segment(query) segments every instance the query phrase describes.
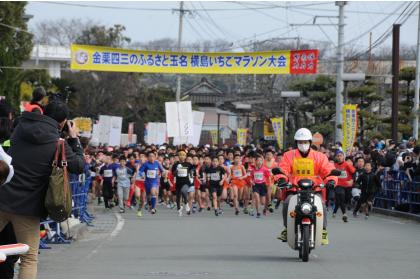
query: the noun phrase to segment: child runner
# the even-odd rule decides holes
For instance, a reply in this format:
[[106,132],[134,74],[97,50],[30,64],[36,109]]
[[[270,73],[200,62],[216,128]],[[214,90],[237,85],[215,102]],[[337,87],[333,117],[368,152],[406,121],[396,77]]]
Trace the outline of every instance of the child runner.
[[260,202],[264,207],[263,214],[266,215],[267,208],[266,207],[267,185],[271,184],[270,180],[271,174],[269,170],[263,166],[264,157],[259,153],[256,157],[256,164],[255,168],[251,171],[251,175],[253,182],[253,198],[255,207],[257,214],[256,218],[260,218],[261,214],[260,215],[259,208]]
[[247,176],[246,171],[244,167],[241,163],[241,155],[239,154],[235,154],[234,159],[233,165],[230,168],[230,172],[232,177],[231,186],[231,190],[233,194],[233,201],[235,209],[235,215],[239,215],[238,198],[242,198],[243,193],[243,189],[246,183],[245,180]]
[[219,201],[222,194],[223,188],[224,183],[226,179],[226,173],[224,168],[220,166],[219,165],[219,161],[217,157],[213,157],[215,158],[212,158],[212,164],[206,171],[207,179],[209,183],[210,191],[212,195],[213,201],[213,206],[215,213],[216,216],[223,213],[220,207],[220,203]]
[[111,164],[112,164],[112,160],[110,156],[106,156],[104,159],[104,165],[103,165],[98,173],[100,176],[100,183],[102,187],[102,189],[104,200],[105,208],[110,210],[113,206],[112,200],[113,196],[113,174],[114,176],[113,170]]
[[[277,164],[274,157],[273,152],[271,149],[267,149],[265,155],[264,166],[269,170],[271,175],[271,180],[269,181],[274,183],[273,177],[271,173],[271,170],[276,167],[277,167]],[[275,185],[267,185],[267,199],[266,206],[270,212],[271,213],[273,212],[272,199],[272,194],[276,192],[277,189]]]
[[113,180],[117,182],[118,198],[120,213],[124,213],[125,212],[126,202],[128,198],[130,186],[130,172],[131,170],[126,167],[126,160],[125,156],[121,156],[120,159],[120,167],[117,168],[115,172]]
[[137,215],[138,217],[142,217],[142,210],[143,206],[147,203],[147,199],[145,185],[145,176],[144,172],[140,173],[139,171],[141,167],[146,161],[146,157],[144,153],[140,153],[140,157],[139,162],[137,166],[136,172],[136,176],[133,176],[133,180],[135,180],[135,195],[138,205],[138,210]]
[[[176,199],[178,214],[180,216],[182,216],[183,207],[181,207],[181,196],[183,196],[184,202],[187,205],[187,196],[191,186],[193,182],[189,181],[194,177],[192,175],[194,171],[192,164],[186,162],[186,151],[179,151],[178,155],[179,157],[179,161],[175,163],[172,167],[172,173],[174,177],[175,181],[176,191]],[[187,213],[191,210],[186,207]]]
[[147,153],[148,161],[144,163],[141,167],[138,172],[140,173],[145,173],[146,177],[145,181],[146,195],[150,197],[151,205],[151,214],[156,214],[156,206],[158,193],[159,179],[159,172],[163,173],[164,170],[160,163],[156,159],[155,151],[150,151]]
[[204,202],[206,202],[207,207],[207,211],[211,211],[211,203],[209,193],[209,186],[206,175],[207,171],[208,168],[211,167],[212,161],[210,156],[206,155],[204,159],[204,162],[200,169],[199,173],[201,184],[200,188],[201,194],[201,200],[203,204],[202,206],[204,209]]

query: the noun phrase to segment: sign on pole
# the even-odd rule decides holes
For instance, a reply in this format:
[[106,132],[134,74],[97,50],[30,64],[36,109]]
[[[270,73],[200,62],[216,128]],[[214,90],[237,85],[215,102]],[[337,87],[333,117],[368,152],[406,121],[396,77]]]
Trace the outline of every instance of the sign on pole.
[[349,155],[352,149],[352,148],[357,136],[358,122],[357,105],[347,104],[346,103],[343,107],[343,112],[342,110],[343,118],[343,122],[342,126],[343,132],[343,141],[342,146],[344,151],[346,155]]
[[132,144],[133,142],[134,125],[134,122],[130,122],[128,125],[128,144]]
[[247,143],[247,135],[248,129],[246,128],[238,128],[237,131],[237,143],[242,146],[245,146]]
[[274,133],[277,140],[278,145],[280,149],[283,149],[283,130],[284,132],[283,123],[283,118],[281,117],[279,118],[272,118],[271,120]]
[[177,137],[179,136],[184,137],[188,137],[193,136],[193,118],[191,101],[186,101],[184,102],[166,102],[165,105],[166,116],[167,132],[167,137]]
[[205,112],[196,111],[192,111],[193,117],[193,135],[188,137],[184,136],[185,137],[174,137],[173,144],[176,145],[187,144],[191,144],[195,146],[198,146],[200,141],[202,129],[202,126],[204,119]]

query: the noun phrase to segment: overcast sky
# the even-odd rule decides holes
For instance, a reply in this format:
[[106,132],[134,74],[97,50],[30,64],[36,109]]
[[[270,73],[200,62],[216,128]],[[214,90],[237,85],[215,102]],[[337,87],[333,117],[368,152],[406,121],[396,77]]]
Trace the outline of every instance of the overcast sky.
[[[294,37],[298,36],[308,40],[330,41],[333,48],[337,41],[337,26],[307,26],[293,27],[289,24],[300,23],[312,23],[314,16],[338,16],[338,9],[333,2],[299,2],[295,1],[283,2],[254,1],[250,2],[186,1],[184,8],[191,10],[192,14],[187,15],[184,24],[184,41],[191,42],[206,39],[223,39],[233,42],[237,45],[247,43],[256,35],[257,40],[262,40],[274,37]],[[115,24],[123,24],[127,29],[126,34],[135,42],[144,42],[166,37],[177,38],[178,30],[178,14],[171,10],[179,8],[179,2],[147,2],[143,1],[127,2],[110,1],[106,2],[99,1],[73,2],[39,2],[29,1],[26,12],[34,16],[30,21],[30,28],[34,27],[36,23],[46,19],[75,18],[90,18],[98,21],[108,26]],[[373,41],[383,34],[399,18],[409,2],[398,2],[394,1],[384,2],[350,1],[345,7],[345,42],[352,41],[362,48],[367,48],[369,40],[369,31],[373,31]],[[401,28],[401,44],[415,45],[417,40],[418,2],[407,8],[406,13],[412,7],[417,7]],[[338,18],[319,18],[316,23],[336,23]],[[390,38],[381,46],[392,46]],[[105,6],[114,8],[101,8],[92,6]]]

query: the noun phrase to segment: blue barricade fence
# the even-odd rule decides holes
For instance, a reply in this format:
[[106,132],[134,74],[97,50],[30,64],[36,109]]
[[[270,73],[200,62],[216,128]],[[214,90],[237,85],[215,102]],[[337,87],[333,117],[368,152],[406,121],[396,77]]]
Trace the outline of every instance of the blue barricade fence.
[[[92,226],[93,215],[89,214],[87,209],[88,195],[91,183],[91,177],[86,177],[85,174],[78,175],[70,174],[70,184],[72,191],[72,217],[78,218],[80,222]],[[60,224],[52,220],[48,219],[39,223],[47,229],[47,233],[40,241],[40,249],[49,249],[48,244],[69,244],[70,242],[61,231]]]
[[420,213],[420,178],[413,178],[411,181],[409,177],[404,171],[400,171],[396,172],[391,172],[385,175],[381,181],[382,187],[375,197],[375,201],[374,206],[379,208],[402,211],[411,213],[416,214]]

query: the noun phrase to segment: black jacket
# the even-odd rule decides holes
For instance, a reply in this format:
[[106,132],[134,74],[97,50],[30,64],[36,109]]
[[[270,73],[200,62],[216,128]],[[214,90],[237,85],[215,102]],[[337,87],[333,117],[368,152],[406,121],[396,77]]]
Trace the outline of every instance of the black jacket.
[[[15,129],[11,138],[11,147],[8,153],[11,155],[15,173],[10,183],[0,187],[0,210],[6,212],[14,214],[39,217],[46,217],[47,214],[44,206],[44,202],[49,180],[52,170],[52,163],[59,137],[58,122],[47,116],[28,112],[24,112],[17,127]],[[69,172],[78,174],[83,172],[84,162],[83,155],[83,151],[78,139],[67,139],[65,146]]]
[[373,172],[369,173],[364,172],[364,173],[360,175],[357,181],[357,183],[359,186],[361,190],[362,194],[374,194],[381,189],[381,185],[379,177],[374,173]]

